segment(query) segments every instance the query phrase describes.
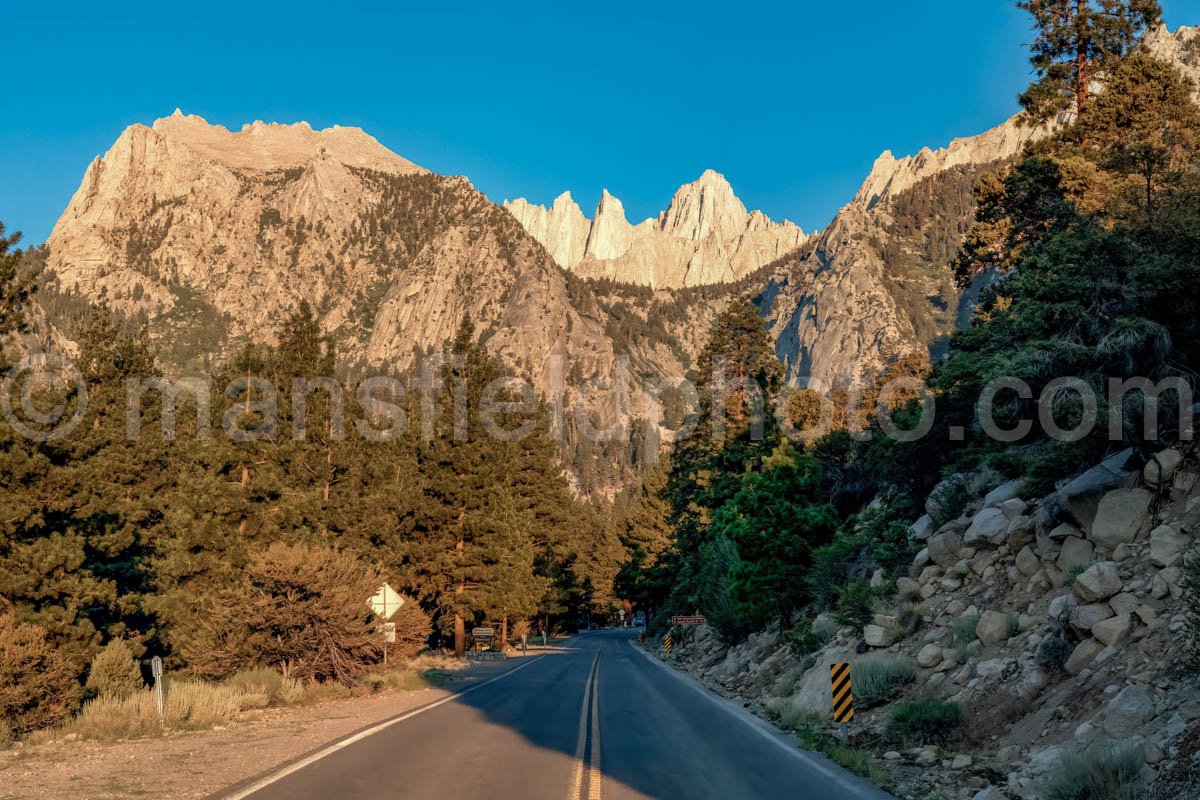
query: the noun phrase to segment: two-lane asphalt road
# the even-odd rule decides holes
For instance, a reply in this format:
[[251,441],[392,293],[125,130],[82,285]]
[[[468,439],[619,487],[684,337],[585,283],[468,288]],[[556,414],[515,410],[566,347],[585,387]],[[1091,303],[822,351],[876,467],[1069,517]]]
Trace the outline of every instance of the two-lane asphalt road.
[[821,800],[885,800],[890,796],[820,757],[797,750],[786,736],[652,658],[634,645],[630,630],[582,634],[558,651],[482,669],[454,695],[390,720],[223,794],[225,800],[378,800],[453,798],[459,800],[629,800],[651,798],[667,800],[813,798]]

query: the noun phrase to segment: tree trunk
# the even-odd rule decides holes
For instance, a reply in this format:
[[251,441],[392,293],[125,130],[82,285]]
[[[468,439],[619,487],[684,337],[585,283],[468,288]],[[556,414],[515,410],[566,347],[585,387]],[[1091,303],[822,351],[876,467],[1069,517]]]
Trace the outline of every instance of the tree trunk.
[[461,613],[456,613],[454,619],[454,650],[456,658],[462,658],[465,654],[465,624]]
[[1081,29],[1086,10],[1086,0],[1076,0],[1076,58],[1075,62],[1077,115],[1081,118],[1085,115],[1090,98],[1090,79],[1088,67],[1088,34]]
[[1153,233],[1155,221],[1154,216],[1153,187],[1153,173],[1152,168],[1146,171],[1146,200],[1147,228]]

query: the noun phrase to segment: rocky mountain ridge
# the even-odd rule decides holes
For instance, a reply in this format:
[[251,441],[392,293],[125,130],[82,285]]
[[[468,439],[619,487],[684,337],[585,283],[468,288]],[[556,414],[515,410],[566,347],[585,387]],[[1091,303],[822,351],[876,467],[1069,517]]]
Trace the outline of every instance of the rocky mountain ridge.
[[[832,223],[805,248],[779,261],[767,279],[762,305],[790,382],[826,390],[840,384],[861,384],[873,380],[891,361],[933,347],[970,316],[969,304],[979,288],[975,284],[964,293],[954,287],[948,254],[896,254],[896,243],[911,250],[913,242],[899,242],[896,213],[915,192],[936,197],[963,190],[958,176],[971,176],[1013,159],[1027,143],[1052,132],[1055,125],[1025,126],[1016,115],[995,128],[975,136],[954,140],[949,146],[896,160],[889,150],[879,157],[853,200],[839,212]],[[1182,27],[1172,33],[1163,25],[1146,35],[1145,44],[1156,56],[1174,64],[1200,88],[1200,28]],[[956,235],[959,242],[974,216],[974,199],[962,198],[949,213],[926,212],[923,227],[941,227],[941,236]],[[908,262],[898,272],[897,261]]]
[[[878,158],[853,200],[853,204],[868,208],[908,190],[922,180],[958,166],[986,163],[1015,157],[1027,143],[1047,136],[1057,128],[1057,121],[1039,126],[1022,125],[1018,115],[991,129],[975,136],[954,139],[948,146],[936,149],[926,147],[916,154],[897,159],[890,150],[885,150]],[[1200,28],[1183,26],[1172,32],[1163,24],[1147,33],[1143,41],[1146,47],[1157,57],[1173,64],[1200,87]]]
[[568,191],[559,196],[548,209],[520,198],[503,204],[532,236],[541,242],[559,265],[581,276],[666,289],[734,282],[801,245],[810,237],[796,225],[785,220],[776,224],[760,211],[748,212],[723,175],[708,169],[696,181],[681,186],[666,209],[656,217],[631,226],[620,201],[604,190],[592,220],[586,218]]

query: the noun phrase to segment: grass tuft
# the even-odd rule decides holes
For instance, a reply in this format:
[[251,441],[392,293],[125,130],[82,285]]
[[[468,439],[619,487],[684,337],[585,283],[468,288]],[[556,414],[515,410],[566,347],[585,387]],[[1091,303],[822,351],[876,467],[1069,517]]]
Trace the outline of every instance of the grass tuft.
[[851,681],[855,702],[861,706],[871,706],[881,704],[895,697],[903,687],[916,679],[918,672],[917,665],[908,659],[887,655],[870,655],[857,660],[851,664]]
[[908,745],[939,744],[943,745],[957,738],[962,722],[962,713],[958,704],[931,698],[906,701],[898,705],[893,711],[886,730],[886,738],[893,743]]
[[1141,800],[1146,796],[1142,775],[1145,762],[1145,751],[1141,745],[1121,744],[1112,746],[1095,747],[1081,752],[1070,752],[1065,755],[1048,778],[1043,793],[1044,800]]

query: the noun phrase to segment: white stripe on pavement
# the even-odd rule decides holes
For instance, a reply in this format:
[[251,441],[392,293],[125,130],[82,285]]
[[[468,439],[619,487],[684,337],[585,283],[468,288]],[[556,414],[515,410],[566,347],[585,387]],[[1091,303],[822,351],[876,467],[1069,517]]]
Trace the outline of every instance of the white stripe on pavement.
[[516,667],[486,681],[429,704],[410,711],[343,739],[309,756],[291,764],[243,789],[231,795],[222,796],[222,800],[244,800],[259,791],[349,746],[395,725],[471,693],[512,675],[544,657],[539,655]]

